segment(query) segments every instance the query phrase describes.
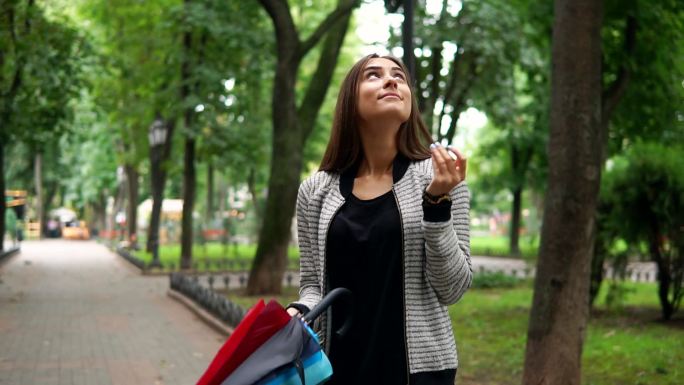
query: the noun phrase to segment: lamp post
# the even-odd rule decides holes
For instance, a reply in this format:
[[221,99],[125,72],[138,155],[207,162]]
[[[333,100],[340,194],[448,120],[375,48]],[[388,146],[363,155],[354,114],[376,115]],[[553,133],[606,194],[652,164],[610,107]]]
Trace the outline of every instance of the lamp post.
[[[167,138],[167,127],[161,119],[157,118],[149,128],[148,136],[150,147],[150,163],[152,178],[153,211],[150,226],[154,226],[150,232],[150,243],[153,259],[150,268],[156,268],[161,267],[159,256],[159,223],[161,219],[161,210],[163,195],[160,184],[161,172],[161,163],[163,155],[163,151]],[[155,224],[151,223],[156,220]]]
[[[126,177],[125,172],[123,166],[119,165],[116,171],[116,177],[118,186],[117,197],[118,204],[115,204],[115,224],[118,229],[119,235],[118,233],[120,245],[124,239],[124,223],[126,219],[125,213],[121,211],[123,206],[123,203],[125,199],[126,189],[125,185],[126,181]],[[119,146],[118,145],[119,149],[123,146]]]

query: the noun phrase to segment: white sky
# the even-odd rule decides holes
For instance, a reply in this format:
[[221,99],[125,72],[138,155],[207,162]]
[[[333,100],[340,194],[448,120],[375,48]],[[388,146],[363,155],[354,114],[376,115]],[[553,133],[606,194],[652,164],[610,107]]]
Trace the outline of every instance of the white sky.
[[[371,53],[388,54],[386,47],[390,36],[390,28],[400,28],[403,21],[403,14],[386,14],[383,0],[364,1],[356,13],[357,25],[356,34],[365,45],[362,48],[359,56],[364,56]],[[465,152],[466,156],[470,156],[476,145],[476,140],[479,130],[487,124],[487,115],[472,107],[461,114],[458,124],[457,134],[452,144]],[[429,14],[437,15],[441,12],[442,0],[428,0],[426,7]],[[460,0],[448,0],[447,11],[453,14],[458,14],[462,6]],[[454,43],[445,43],[443,53],[444,57],[452,57],[457,47]],[[392,51],[393,55],[399,57],[403,56],[403,50],[399,47],[395,47]],[[442,123],[442,129],[446,130],[450,122],[450,117],[446,116]],[[447,75],[446,62],[442,75]]]

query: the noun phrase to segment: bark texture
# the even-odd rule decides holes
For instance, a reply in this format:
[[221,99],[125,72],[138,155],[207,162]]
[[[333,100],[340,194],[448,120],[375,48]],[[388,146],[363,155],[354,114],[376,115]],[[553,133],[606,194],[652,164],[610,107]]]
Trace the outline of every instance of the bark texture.
[[530,317],[523,378],[523,385],[561,384],[579,385],[581,381],[581,358],[588,314],[589,274],[594,242],[594,218],[600,183],[601,161],[601,46],[602,2],[591,0],[556,0],[552,52],[552,90],[550,120],[551,124],[548,148],[549,172],[540,250],[533,301]]
[[2,200],[0,203],[0,251],[2,251],[4,247],[5,227],[6,227],[5,218],[6,209],[5,198],[5,190],[4,167],[4,142],[0,140],[0,193],[2,193]]
[[43,206],[44,199],[42,177],[42,154],[38,153],[34,159],[34,180],[36,196],[36,216],[40,223],[40,238],[44,237],[46,225],[45,221],[44,204]]
[[161,148],[154,148],[150,149],[151,193],[153,201],[152,209],[146,247],[148,252],[152,253],[155,243],[159,243],[159,235],[163,197],[166,181],[166,172],[165,165],[171,155],[172,141],[175,125],[173,119],[166,121],[160,118],[165,126],[166,132],[166,140]]
[[131,248],[137,247],[137,211],[139,187],[139,174],[135,167],[129,164],[124,167],[126,173],[127,181],[128,197],[127,216],[128,238]]

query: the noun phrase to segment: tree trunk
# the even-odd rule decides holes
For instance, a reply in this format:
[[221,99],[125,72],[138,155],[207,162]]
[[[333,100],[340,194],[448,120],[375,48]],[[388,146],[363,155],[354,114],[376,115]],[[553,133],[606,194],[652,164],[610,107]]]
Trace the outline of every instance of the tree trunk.
[[4,163],[4,151],[5,143],[4,138],[0,136],[0,193],[2,193],[2,201],[0,201],[0,251],[2,251],[4,247],[4,242],[6,227],[5,218],[6,214],[5,193],[5,186]]
[[206,211],[206,215],[205,219],[207,224],[211,224],[211,222],[214,216],[214,172],[213,165],[210,159],[207,166],[207,194]]
[[658,295],[661,306],[662,320],[669,321],[674,313],[674,304],[670,301],[669,294],[670,286],[672,282],[672,278],[670,266],[661,257],[656,259],[656,263],[658,270]]
[[115,198],[114,205],[114,209],[112,215],[112,223],[115,230],[114,236],[120,241],[124,240],[123,239],[123,234],[124,230],[116,221],[116,217],[121,210],[124,206],[126,198],[126,179],[124,176],[120,181],[117,187],[117,194]]
[[175,124],[174,120],[166,121],[160,118],[166,129],[166,140],[161,148],[150,148],[150,169],[151,175],[150,179],[152,199],[153,199],[152,210],[149,223],[146,247],[147,251],[152,253],[154,244],[159,242],[159,233],[162,211],[163,197],[166,179],[166,171],[163,165],[169,160],[171,153]]
[[34,175],[36,195],[36,217],[40,224],[40,238],[44,238],[43,237],[45,233],[44,230],[46,225],[43,221],[44,216],[45,218],[43,205],[44,199],[43,193],[42,174],[42,154],[39,153],[35,155],[34,166]]
[[113,197],[112,210],[111,215],[107,218],[107,222],[108,236],[110,242],[113,242],[116,237],[115,235],[117,230],[116,223],[116,215],[119,196],[118,191],[118,187]]
[[669,261],[662,246],[663,239],[658,222],[654,214],[649,210],[645,218],[650,224],[650,232],[648,235],[648,246],[651,258],[656,264],[658,273],[658,295],[661,306],[663,320],[669,320],[674,312],[674,305],[668,296],[671,283],[673,279],[672,274],[672,270]]
[[139,187],[139,175],[134,166],[128,164],[124,168],[127,176],[128,200],[127,220],[129,247],[133,249],[137,248],[137,211]]
[[158,240],[161,215],[163,185],[164,183],[163,179],[160,174],[162,173],[159,159],[156,159],[154,152],[159,151],[158,149],[150,148],[150,184],[152,200],[152,208],[150,216],[146,244],[146,251],[150,253],[154,251],[153,247]]
[[[629,60],[625,59],[618,71],[617,77],[603,90],[602,97],[601,131],[602,155],[602,160],[601,169],[603,170],[609,155],[609,130],[611,117],[625,93],[631,77],[631,72],[629,68]],[[592,262],[590,296],[590,306],[593,306],[594,301],[600,289],[604,276],[604,264],[606,255],[608,251],[604,249],[603,240],[598,240],[596,244],[600,244],[602,250],[595,251],[593,258],[597,260]],[[626,19],[624,35],[624,52],[626,57],[633,57],[635,52],[636,43],[637,23],[636,19],[629,11]],[[594,231],[598,231],[597,227]]]
[[552,90],[550,120],[551,126],[548,148],[549,173],[540,251],[529,323],[523,379],[524,385],[564,384],[579,385],[581,378],[581,358],[588,314],[589,274],[594,241],[593,232],[600,180],[601,164],[601,45],[602,3],[594,0],[555,0],[552,57]]
[[229,236],[233,236],[229,232],[229,227],[228,218],[225,216],[227,195],[227,187],[225,182],[225,178],[221,177],[219,180],[219,218],[220,218],[223,231],[223,236],[222,234],[221,240],[223,247],[224,256],[227,257],[227,248],[228,240]]
[[[277,294],[281,292],[282,281],[287,263],[287,253],[301,170],[304,145],[313,128],[315,120],[330,83],[349,22],[352,8],[358,5],[356,1],[340,0],[337,7],[319,26],[308,40],[300,42],[286,2],[260,0],[273,20],[276,32],[278,56],[272,99],[273,142],[267,200],[263,218],[268,218],[261,226],[256,254],[249,277],[247,291],[248,295]],[[324,34],[326,36],[317,67],[299,109],[296,105],[295,87],[297,71],[303,57]]]
[[[182,221],[181,246],[181,269],[190,269],[192,262],[193,228],[193,211],[195,195],[196,170],[195,169],[195,140],[188,136],[185,141],[184,169],[183,184],[183,198]],[[187,115],[192,112],[186,112],[186,127],[190,127],[191,119]]]
[[520,256],[519,239],[520,238],[522,199],[527,171],[532,157],[533,151],[530,147],[526,147],[523,145],[512,143],[511,148],[511,165],[512,175],[514,179],[511,190],[513,198],[511,213],[511,222],[509,238],[509,253],[513,256]]
[[255,295],[271,293],[276,294],[281,293],[282,278],[285,272],[288,246],[290,238],[290,228],[294,212],[302,163],[302,145],[299,133],[301,129],[297,121],[294,88],[298,62],[279,63],[275,78],[275,84],[273,96],[273,142],[270,168],[271,172],[268,185],[268,195],[264,215],[269,220],[264,220],[260,229],[258,246],[248,282],[247,291],[248,295]]
[[511,219],[509,243],[509,252],[511,256],[520,256],[519,238],[521,223],[522,187],[517,186],[512,190],[513,198],[511,213]]
[[[191,131],[193,126],[193,116],[194,110],[192,106],[186,106],[184,113],[184,123],[185,133],[183,189],[183,201],[181,235],[181,269],[190,269],[192,262],[193,227],[193,212],[195,189],[195,144],[194,135]],[[190,96],[191,60],[193,46],[192,41],[192,32],[191,28],[187,28],[183,34],[183,59],[181,65],[181,88],[180,93],[181,101],[187,103]],[[192,0],[184,0],[184,5],[187,17]]]
[[[600,228],[602,224],[597,218],[594,228],[594,248],[591,263],[589,299],[589,305],[591,310],[600,290],[601,285],[605,274],[604,268],[605,258],[607,251],[604,246],[606,241],[602,237],[602,232]],[[598,211],[597,216],[601,214]]]
[[47,234],[47,229],[48,215],[52,208],[52,203],[59,187],[56,181],[49,182],[43,187],[43,191],[42,216],[40,219],[44,233]]
[[249,191],[257,218],[258,221],[260,221],[262,217],[262,211],[258,201],[258,194],[256,188],[256,173],[254,168],[251,168],[249,173],[247,182]]
[[106,202],[107,202],[105,194],[102,192],[100,192],[96,201],[93,205],[94,213],[94,225],[97,232],[97,236],[99,237],[101,232],[106,229]]

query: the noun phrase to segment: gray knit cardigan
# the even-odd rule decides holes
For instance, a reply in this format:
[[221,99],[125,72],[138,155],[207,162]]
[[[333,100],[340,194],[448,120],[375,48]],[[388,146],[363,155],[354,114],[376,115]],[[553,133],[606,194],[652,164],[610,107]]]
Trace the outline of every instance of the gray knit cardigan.
[[[431,181],[433,172],[431,159],[407,163],[403,176],[396,178],[392,188],[399,208],[403,233],[405,330],[409,371],[413,373],[457,368],[458,362],[455,341],[447,306],[456,303],[470,286],[472,279],[469,236],[469,191],[465,182],[461,183],[450,192],[452,203],[450,220],[442,222],[428,222],[423,219],[422,196],[424,190]],[[333,218],[345,201],[340,189],[340,174],[319,171],[304,181],[299,188],[297,204],[298,237],[300,252],[300,299],[294,303],[313,308],[328,291],[325,271],[326,243],[328,229]],[[330,318],[323,315],[315,326],[327,351],[329,347],[330,333]],[[354,322],[363,322],[363,318],[358,315]]]

